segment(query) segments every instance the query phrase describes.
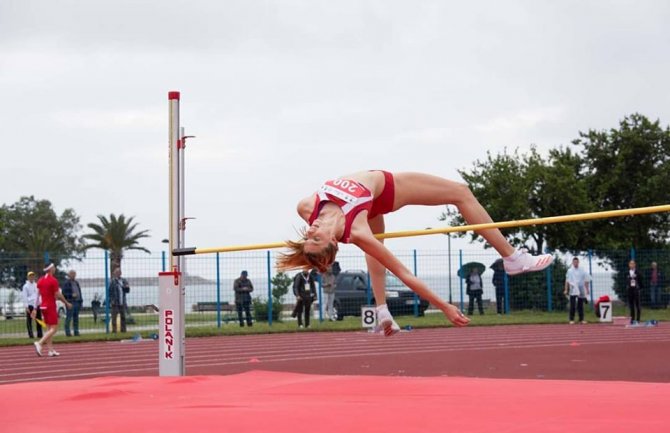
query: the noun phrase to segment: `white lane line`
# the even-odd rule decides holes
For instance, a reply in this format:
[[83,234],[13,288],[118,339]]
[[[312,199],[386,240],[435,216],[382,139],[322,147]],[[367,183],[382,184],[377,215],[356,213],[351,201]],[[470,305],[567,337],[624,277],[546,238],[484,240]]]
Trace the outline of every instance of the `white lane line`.
[[[420,349],[428,346],[436,348],[457,346],[461,350],[476,347],[482,347],[501,348],[527,344],[548,343],[559,346],[577,343],[581,345],[602,342],[657,342],[670,341],[670,337],[650,335],[646,338],[622,339],[617,336],[584,337],[580,339],[543,337],[531,340],[523,338],[509,338],[504,340],[480,341],[470,340],[446,344],[433,340],[397,340],[392,344],[381,343],[373,344],[360,343],[361,347],[367,350],[385,350],[398,348],[405,349]],[[344,351],[360,347],[357,345],[314,345],[296,348],[295,344],[287,345],[275,345],[261,349],[252,349],[244,347],[233,349],[224,348],[221,343],[217,346],[210,344],[198,346],[187,349],[187,360],[196,361],[202,359],[230,357],[238,358],[253,357],[266,357],[287,352],[297,355],[304,353],[311,353],[323,350],[339,350]],[[0,377],[4,377],[23,371],[33,371],[35,367],[43,367],[44,360],[37,357],[30,352],[31,361],[26,361],[25,355],[19,359],[24,361],[21,366],[5,370],[0,368]],[[96,351],[94,359],[89,351],[87,361],[80,360],[74,368],[82,369],[90,365],[97,367],[108,365],[116,366],[119,362],[118,358],[110,358]],[[151,360],[157,362],[157,355],[155,344],[153,348],[139,350],[132,353],[124,353],[123,363]],[[49,359],[53,366],[61,364],[71,365],[69,360],[78,354],[62,350],[64,356],[54,359]],[[112,352],[118,354],[118,351]]]
[[[323,354],[311,356],[300,356],[302,357],[289,356],[261,361],[260,366],[262,370],[262,363],[275,363],[324,359],[333,359],[355,357],[375,357],[393,355],[405,355],[463,351],[481,351],[501,349],[517,349],[557,347],[553,344],[536,344],[534,345],[512,346],[497,348],[470,348],[465,350],[458,348],[444,348],[413,350],[397,350],[384,352],[372,351],[331,354]],[[94,371],[44,376],[39,373],[27,378],[19,378],[4,380],[0,380],[0,384],[4,384],[20,382],[52,380],[59,379],[70,379],[95,376],[99,377],[118,374],[125,375],[131,372],[151,371],[157,372],[157,367],[148,367],[144,368],[131,368],[127,369]],[[224,361],[204,363],[187,363],[186,369],[209,367],[207,368],[235,365],[249,364],[249,360],[241,360],[237,361]],[[597,344],[614,344],[610,342],[605,343],[594,343]],[[50,369],[49,373],[54,373]]]
[[[275,334],[270,336],[238,336],[191,338],[187,340],[187,349],[194,348],[204,345],[210,346],[213,340],[217,341],[221,340],[231,343],[226,349],[234,351],[241,346],[245,348],[280,346],[285,344],[310,343],[332,346],[333,344],[348,345],[358,342],[384,344],[405,344],[408,339],[414,341],[426,340],[435,341],[436,336],[427,334],[437,334],[447,343],[458,343],[472,341],[472,337],[476,337],[481,341],[502,341],[529,338],[591,338],[606,335],[619,335],[625,338],[642,338],[657,334],[667,335],[670,339],[670,332],[648,332],[644,334],[639,334],[623,332],[619,329],[594,327],[590,328],[585,327],[573,333],[564,333],[556,334],[548,332],[509,332],[509,326],[499,326],[476,334],[457,331],[457,333],[441,332],[431,329],[414,331],[413,333],[402,333],[390,339],[377,335],[355,333],[360,340],[356,341],[349,338],[342,338],[340,333],[331,333],[340,335],[333,336],[329,333],[289,334],[290,337],[281,338]],[[114,353],[147,350],[155,350],[155,342],[130,343],[104,342],[100,348],[99,343],[86,343],[62,345],[58,347],[68,347],[68,353],[90,353],[91,346],[99,353],[105,352]],[[11,360],[13,356],[21,356],[32,350],[31,345],[4,349],[0,349],[0,360]],[[574,327],[569,328],[565,327],[560,329],[578,329]],[[448,328],[441,331],[450,331],[454,328]],[[589,333],[581,332],[589,328]],[[650,328],[649,331],[653,331],[659,328]],[[600,331],[594,333],[592,329]]]
[[[333,340],[352,350],[352,335],[360,339],[355,342],[366,346],[353,353],[341,352],[335,357],[358,356],[374,356],[378,354],[409,353],[474,350],[523,347],[554,347],[563,345],[572,340],[580,344],[607,344],[613,337],[615,342],[640,342],[643,336],[645,341],[662,341],[670,337],[670,333],[648,331],[666,331],[667,327],[634,330],[608,327],[573,327],[544,325],[532,327],[523,326],[515,327],[524,332],[510,333],[512,327],[468,328],[478,332],[462,332],[458,329],[446,328],[418,330],[413,333],[403,333],[393,339],[386,339],[382,337],[359,332],[349,333],[310,333],[284,334],[279,339],[277,335],[194,338],[187,341],[187,366],[212,365],[227,365],[226,362],[238,364],[248,363],[247,356],[264,357],[266,361],[283,362],[275,359],[302,359],[296,355],[318,353],[322,345],[333,351]],[[157,362],[156,343],[149,346],[131,345],[125,343],[104,342],[94,343],[71,344],[79,350],[73,351],[90,357],[90,350],[118,355],[124,343],[123,357],[124,362]],[[120,366],[117,358],[109,362],[93,359],[96,372],[86,373],[94,375],[106,365],[111,363],[114,368]],[[252,340],[265,350],[260,352],[249,351],[248,340]],[[310,350],[298,350],[294,348],[310,342],[321,343],[316,346],[312,344]],[[62,364],[71,366],[66,359],[53,359],[52,367]],[[244,346],[245,351],[227,349],[233,343]],[[275,350],[268,353],[268,343],[273,343],[271,349],[284,348],[288,354]],[[35,367],[44,368],[43,360],[33,358]],[[139,369],[125,368],[111,372],[133,372]],[[537,346],[540,340],[549,339],[551,344]],[[79,373],[85,366],[79,365],[74,368]],[[564,331],[557,336],[552,329]],[[473,341],[474,333],[481,341]],[[211,359],[217,362],[200,364]],[[231,360],[230,355],[241,353]],[[435,337],[446,340],[440,343]],[[71,371],[71,367],[60,371]],[[607,341],[600,341],[604,335]],[[12,373],[2,375],[8,378]],[[35,371],[30,371],[31,375],[35,376]],[[457,347],[444,347],[444,344]],[[25,361],[25,355],[19,359]],[[308,355],[303,359],[311,359]],[[427,342],[433,343],[427,347]]]
[[[446,347],[442,345],[402,347],[388,347],[381,351],[376,349],[372,350],[368,347],[351,347],[347,350],[343,350],[336,354],[323,354],[316,350],[306,350],[298,352],[290,350],[278,353],[255,354],[231,357],[222,357],[215,354],[196,360],[187,357],[187,368],[209,366],[220,366],[249,363],[250,356],[258,358],[263,362],[281,362],[293,360],[300,360],[319,359],[368,356],[384,356],[398,354],[424,353],[492,350],[497,349],[510,349],[569,346],[568,341],[554,341],[548,342],[540,341],[530,342],[526,341],[519,344],[499,346],[490,346],[475,344],[466,346]],[[111,363],[98,363],[91,367],[78,365],[74,366],[66,362],[62,363],[69,367],[56,369],[54,365],[49,369],[50,373],[60,372],[64,374],[55,377],[71,377],[70,372],[78,372],[83,375],[82,371],[92,370],[91,374],[107,373],[106,366]],[[27,380],[35,380],[40,372],[29,371],[27,372],[14,372],[0,375],[8,378],[15,377],[30,376]],[[589,344],[617,344],[621,342],[618,338],[599,341],[594,341]],[[133,367],[139,363],[126,361],[129,368],[110,371],[135,371]],[[111,362],[112,367],[120,367],[119,362]],[[4,378],[0,383],[7,383],[12,381]],[[137,361],[149,362],[148,357]],[[632,344],[640,341],[631,341]]]

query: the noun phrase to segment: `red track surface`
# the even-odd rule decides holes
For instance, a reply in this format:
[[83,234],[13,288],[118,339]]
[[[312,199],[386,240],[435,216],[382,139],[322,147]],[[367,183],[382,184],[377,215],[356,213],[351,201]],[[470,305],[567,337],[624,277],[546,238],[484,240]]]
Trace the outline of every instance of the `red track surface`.
[[[670,382],[670,325],[663,323],[659,327],[630,329],[611,325],[542,325],[428,329],[405,332],[391,338],[360,332],[334,333],[308,333],[199,338],[186,339],[187,375],[225,375],[254,370],[266,370],[318,374],[406,376],[450,376],[504,378],[634,381],[639,382]],[[106,376],[156,376],[158,372],[157,342],[144,341],[139,343],[108,342],[57,345],[62,356],[55,358],[38,358],[31,347],[25,346],[0,349],[0,384],[34,381],[82,379]]]
[[[4,409],[0,431],[40,433],[46,428],[52,433],[140,431],[144,433],[185,432],[213,433],[221,431],[291,433],[296,431],[408,433],[447,431],[472,432],[562,433],[568,431],[622,433],[633,431],[667,433],[670,416],[661,406],[670,399],[670,382],[670,368],[670,326],[663,324],[656,328],[629,329],[608,325],[569,326],[564,325],[451,328],[411,331],[391,338],[363,333],[306,333],[189,339],[187,343],[187,372],[190,377],[157,377],[157,342],[60,344],[60,358],[38,358],[29,346],[0,349],[0,407]],[[428,377],[387,377],[383,376],[432,376]]]

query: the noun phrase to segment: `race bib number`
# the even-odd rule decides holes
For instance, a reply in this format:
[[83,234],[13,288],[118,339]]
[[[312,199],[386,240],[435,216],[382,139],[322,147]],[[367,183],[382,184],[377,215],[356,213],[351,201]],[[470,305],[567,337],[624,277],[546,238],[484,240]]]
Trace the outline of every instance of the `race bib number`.
[[322,185],[321,190],[325,193],[341,200],[347,203],[354,203],[357,199],[361,197],[364,192],[358,183],[345,179],[338,179],[333,181],[329,181]]

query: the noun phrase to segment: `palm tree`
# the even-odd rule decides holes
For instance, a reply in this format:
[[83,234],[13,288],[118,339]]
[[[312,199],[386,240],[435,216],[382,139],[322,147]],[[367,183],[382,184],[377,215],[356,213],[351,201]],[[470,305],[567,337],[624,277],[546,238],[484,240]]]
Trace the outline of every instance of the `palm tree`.
[[122,214],[117,217],[112,213],[109,218],[102,215],[98,215],[99,223],[90,223],[86,226],[94,232],[93,233],[85,234],[83,238],[93,242],[86,244],[86,249],[93,248],[98,248],[109,251],[110,257],[111,270],[120,267],[123,256],[124,250],[141,250],[150,253],[149,250],[138,245],[138,241],[143,238],[149,237],[148,230],[144,230],[135,232],[138,223],[133,223],[134,217],[127,218]]

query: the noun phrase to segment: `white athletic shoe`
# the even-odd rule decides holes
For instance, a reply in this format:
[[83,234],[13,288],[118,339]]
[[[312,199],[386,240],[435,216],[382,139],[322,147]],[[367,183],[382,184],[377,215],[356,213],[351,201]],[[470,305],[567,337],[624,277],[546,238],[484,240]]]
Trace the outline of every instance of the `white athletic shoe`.
[[392,336],[399,332],[400,328],[393,318],[391,314],[386,306],[382,307],[384,308],[377,309],[377,313],[378,325],[387,337]]
[[52,350],[48,352],[48,356],[50,357],[53,357],[60,356],[60,353],[54,350]]
[[42,347],[40,343],[38,342],[34,342],[35,352],[36,350],[37,355],[41,357],[42,355]]
[[543,270],[552,264],[554,259],[551,254],[547,254],[536,256],[529,254],[526,249],[519,250],[519,255],[514,259],[504,259],[504,268],[506,273],[511,276],[529,272],[533,272]]

